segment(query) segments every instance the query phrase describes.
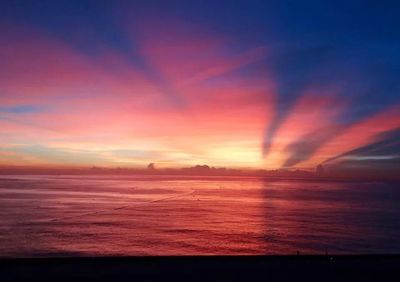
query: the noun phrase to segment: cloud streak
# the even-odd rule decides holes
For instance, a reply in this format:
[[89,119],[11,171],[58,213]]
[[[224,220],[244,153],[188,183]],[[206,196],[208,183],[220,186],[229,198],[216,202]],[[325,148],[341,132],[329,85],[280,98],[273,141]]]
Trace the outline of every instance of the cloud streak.
[[[213,9],[195,4],[181,5],[172,9],[163,3],[163,11],[144,3],[133,6],[122,3],[110,7],[105,3],[87,3],[81,13],[74,13],[80,4],[70,3],[62,14],[58,3],[18,9],[9,6],[1,20],[0,55],[0,135],[3,163],[60,163],[64,157],[72,165],[92,164],[115,165],[144,165],[149,162],[160,162],[167,166],[203,164],[274,169],[283,168],[312,168],[321,163],[339,163],[352,157],[353,165],[382,156],[395,156],[396,147],[382,142],[380,135],[399,128],[399,65],[397,31],[382,27],[385,33],[374,31],[374,26],[386,27],[391,15],[370,26],[370,18],[357,14],[357,21],[345,14],[340,21],[317,4],[288,11],[279,4],[247,3],[243,6],[213,4]],[[384,154],[379,150],[389,147],[393,154]],[[334,5],[332,12],[344,7]],[[309,19],[317,19],[319,25]]]

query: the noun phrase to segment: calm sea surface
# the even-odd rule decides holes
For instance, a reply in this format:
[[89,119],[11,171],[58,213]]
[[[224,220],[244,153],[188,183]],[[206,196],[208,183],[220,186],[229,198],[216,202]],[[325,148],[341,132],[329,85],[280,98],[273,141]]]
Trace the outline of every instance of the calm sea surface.
[[0,257],[60,256],[105,256],[134,255],[277,254],[314,254],[333,254],[400,253],[400,188],[398,183],[387,183],[265,180],[260,178],[226,177],[196,177],[96,176],[0,176]]

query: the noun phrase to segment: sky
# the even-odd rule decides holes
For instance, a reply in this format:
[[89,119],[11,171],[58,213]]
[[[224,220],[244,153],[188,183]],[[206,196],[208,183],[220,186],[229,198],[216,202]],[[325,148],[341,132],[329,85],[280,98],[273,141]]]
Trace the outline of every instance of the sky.
[[90,1],[0,1],[0,165],[140,167],[152,162],[161,167],[176,167],[199,164],[223,167],[274,169],[312,169],[320,164],[348,169],[400,171],[400,30],[399,5],[392,1]]

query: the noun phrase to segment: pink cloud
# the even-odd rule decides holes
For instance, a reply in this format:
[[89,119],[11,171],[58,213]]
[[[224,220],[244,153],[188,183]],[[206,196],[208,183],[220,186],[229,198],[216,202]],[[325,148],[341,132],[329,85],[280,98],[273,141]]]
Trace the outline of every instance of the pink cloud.
[[342,154],[357,148],[373,143],[377,135],[384,132],[400,128],[400,109],[399,105],[394,105],[388,109],[366,118],[355,124],[349,127],[326,144],[317,151],[313,158],[312,158],[302,165],[310,166],[319,164],[331,158]]
[[313,132],[322,131],[326,131],[336,126],[335,120],[343,111],[346,106],[345,102],[336,98],[337,89],[328,90],[328,89],[322,90],[318,88],[311,88],[298,100],[276,133],[272,141],[271,152],[267,158],[266,161],[267,166],[277,168],[281,167],[290,156],[286,149],[292,144],[300,140]]

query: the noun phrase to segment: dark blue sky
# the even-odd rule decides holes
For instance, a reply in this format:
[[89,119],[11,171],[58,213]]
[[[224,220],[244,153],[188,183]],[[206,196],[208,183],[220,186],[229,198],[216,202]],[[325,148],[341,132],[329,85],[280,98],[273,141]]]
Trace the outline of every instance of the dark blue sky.
[[174,18],[190,23],[202,25],[218,34],[228,34],[237,38],[237,48],[262,45],[272,46],[277,79],[281,86],[281,94],[291,100],[312,80],[318,79],[322,85],[333,82],[344,84],[348,89],[344,95],[354,97],[358,114],[397,101],[399,89],[398,77],[400,73],[400,20],[397,13],[400,8],[398,1],[1,1],[1,14],[2,22],[23,24],[43,30],[53,36],[72,43],[83,52],[95,54],[98,47],[105,44],[122,52],[136,48],[120,28],[120,18],[141,19],[148,16],[152,19]]
[[[0,6],[0,22],[4,32],[11,33],[23,26],[42,32],[52,38],[66,42],[82,54],[95,57],[105,46],[125,55],[125,59],[133,65],[139,66],[156,85],[167,93],[178,107],[185,107],[185,101],[180,99],[179,91],[137,51],[139,47],[120,25],[127,21],[140,26],[143,21],[154,21],[161,22],[173,19],[187,24],[188,28],[192,26],[202,26],[211,34],[228,36],[236,40],[231,50],[244,50],[267,45],[270,55],[261,62],[235,70],[243,76],[258,75],[257,69],[267,68],[272,71],[278,92],[277,110],[272,123],[266,126],[263,144],[264,155],[268,154],[271,141],[299,98],[311,85],[323,88],[339,87],[337,96],[351,104],[337,120],[339,124],[350,125],[400,102],[400,18],[398,14],[400,7],[399,1],[94,1],[65,1],[1,1]],[[307,135],[307,140],[299,139],[287,149],[291,152],[290,165],[306,159],[341,129],[319,133],[317,138],[309,138],[315,134]],[[161,24],[161,32],[169,33],[167,26],[164,31]],[[17,107],[15,111],[24,111],[24,107]]]

